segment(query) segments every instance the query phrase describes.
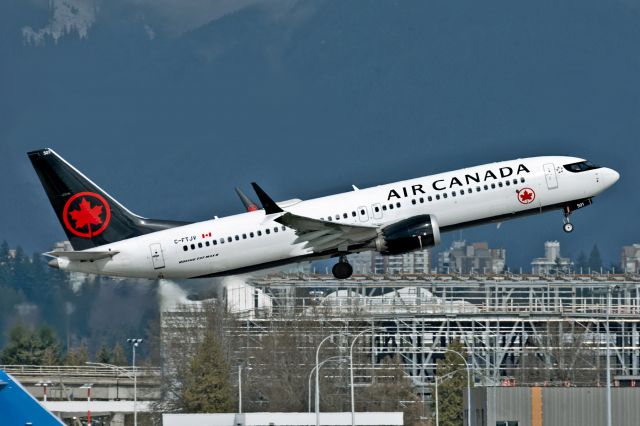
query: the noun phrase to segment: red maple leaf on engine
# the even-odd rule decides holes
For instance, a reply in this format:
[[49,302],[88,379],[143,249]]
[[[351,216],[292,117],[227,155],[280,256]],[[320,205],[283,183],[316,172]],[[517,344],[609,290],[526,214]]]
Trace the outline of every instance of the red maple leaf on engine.
[[520,199],[523,201],[528,201],[532,199],[532,193],[527,191],[522,191],[522,193],[520,195]]
[[75,228],[80,229],[88,225],[88,231],[91,232],[90,225],[98,225],[102,223],[100,216],[102,214],[103,206],[99,205],[92,207],[90,203],[83,197],[79,205],[79,210],[75,210],[70,212],[71,217],[75,222]]

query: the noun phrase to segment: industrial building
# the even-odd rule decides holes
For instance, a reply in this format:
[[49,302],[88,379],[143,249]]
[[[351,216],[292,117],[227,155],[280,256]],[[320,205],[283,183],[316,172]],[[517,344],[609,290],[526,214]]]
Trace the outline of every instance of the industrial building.
[[621,259],[620,263],[622,268],[622,271],[628,273],[632,274],[636,274],[640,272],[640,244],[634,244],[627,246],[623,246],[621,252]]
[[571,270],[573,263],[570,259],[561,257],[560,248],[560,243],[557,241],[547,241],[544,245],[545,254],[544,257],[533,259],[531,263],[531,270],[532,274],[539,274],[544,275],[560,273],[567,273]]
[[[473,389],[471,405],[473,414],[471,420],[471,426],[557,426],[599,426],[607,424],[606,387],[481,387]],[[640,417],[640,388],[621,387],[612,389],[612,424],[618,426],[638,426]],[[464,396],[464,405],[468,404]],[[467,421],[465,410],[465,426]]]
[[[421,274],[389,277],[360,276],[340,281],[328,276],[274,276],[247,280],[247,285],[254,288],[259,298],[268,298],[271,302],[252,306],[236,313],[226,332],[247,343],[234,348],[236,362],[250,364],[250,347],[257,347],[276,321],[299,321],[304,327],[291,329],[290,334],[304,333],[306,344],[298,351],[315,351],[314,342],[331,334],[340,334],[347,337],[334,341],[334,345],[347,350],[353,336],[362,335],[354,346],[358,354],[355,373],[358,387],[367,386],[381,359],[391,354],[399,354],[406,373],[412,380],[424,401],[430,401],[437,360],[442,358],[450,342],[457,340],[464,344],[466,360],[473,372],[473,386],[482,387],[518,386],[559,387],[604,387],[607,352],[610,357],[612,376],[640,376],[640,277],[633,275],[566,275],[550,277],[527,275],[454,276]],[[190,304],[163,313],[163,334],[171,336],[185,317],[193,317],[197,306]]]

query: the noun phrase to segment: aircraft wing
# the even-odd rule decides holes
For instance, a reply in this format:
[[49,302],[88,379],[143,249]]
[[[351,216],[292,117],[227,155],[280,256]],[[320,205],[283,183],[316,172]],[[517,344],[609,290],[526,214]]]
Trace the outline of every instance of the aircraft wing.
[[344,224],[320,220],[298,215],[285,211],[276,204],[256,183],[251,183],[264,208],[267,215],[272,217],[275,221],[295,230],[298,236],[296,243],[306,242],[306,246],[319,253],[327,250],[334,249],[341,251],[347,251],[349,246],[366,243],[378,237],[378,231],[376,227]]

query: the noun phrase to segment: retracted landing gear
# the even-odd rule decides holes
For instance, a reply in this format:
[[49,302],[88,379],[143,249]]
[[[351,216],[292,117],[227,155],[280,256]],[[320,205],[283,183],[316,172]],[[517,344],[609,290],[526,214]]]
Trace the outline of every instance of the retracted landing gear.
[[565,207],[563,211],[564,215],[563,220],[563,228],[564,232],[569,233],[573,232],[574,226],[570,222],[571,209],[569,207]]
[[332,272],[335,278],[340,279],[345,279],[349,278],[352,274],[353,270],[352,266],[348,262],[347,257],[343,255],[344,256],[340,256],[339,262],[335,264],[332,269]]

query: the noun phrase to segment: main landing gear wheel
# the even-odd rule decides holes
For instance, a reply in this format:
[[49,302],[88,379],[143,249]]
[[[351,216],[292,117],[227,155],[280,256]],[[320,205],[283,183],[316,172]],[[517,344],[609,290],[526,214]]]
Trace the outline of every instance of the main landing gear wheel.
[[353,273],[353,269],[344,256],[341,256],[340,261],[333,266],[332,271],[335,278],[340,279],[346,279],[350,277]]
[[573,231],[574,227],[571,223],[567,222],[565,224],[564,222],[563,228],[564,232],[569,233],[570,233]]

